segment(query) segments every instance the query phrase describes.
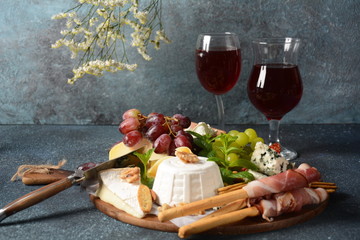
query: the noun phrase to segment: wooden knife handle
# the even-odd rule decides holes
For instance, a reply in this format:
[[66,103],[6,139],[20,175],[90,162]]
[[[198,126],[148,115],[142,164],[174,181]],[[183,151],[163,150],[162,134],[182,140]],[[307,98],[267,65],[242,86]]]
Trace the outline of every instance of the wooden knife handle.
[[0,222],[7,217],[15,213],[32,206],[46,199],[51,197],[64,190],[72,186],[75,182],[73,175],[68,177],[60,180],[40,188],[25,195],[15,200],[8,204],[0,210]]

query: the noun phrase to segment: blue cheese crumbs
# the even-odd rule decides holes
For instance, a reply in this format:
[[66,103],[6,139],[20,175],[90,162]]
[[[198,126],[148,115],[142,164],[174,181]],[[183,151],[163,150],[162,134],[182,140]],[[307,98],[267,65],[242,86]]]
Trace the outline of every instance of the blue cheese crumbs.
[[265,174],[269,176],[278,174],[287,170],[293,168],[293,165],[278,153],[272,149],[267,145],[261,142],[258,142],[255,147],[254,151],[251,158],[251,162],[258,166],[259,170],[259,172]]

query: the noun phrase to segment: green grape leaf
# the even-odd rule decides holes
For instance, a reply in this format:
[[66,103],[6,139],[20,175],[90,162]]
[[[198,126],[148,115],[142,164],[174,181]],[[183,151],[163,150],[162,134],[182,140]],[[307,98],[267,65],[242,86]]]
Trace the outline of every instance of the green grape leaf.
[[220,170],[223,182],[229,184],[233,184],[235,179],[242,179],[246,182],[249,182],[255,180],[254,176],[250,173],[247,171],[243,171],[235,173],[234,174],[231,170],[221,167],[220,166]]
[[215,150],[210,150],[212,151],[208,152],[207,156],[208,158],[212,157],[216,157],[216,153]]
[[151,149],[149,150],[145,153],[143,154],[138,152],[134,152],[133,154],[138,157],[143,164],[144,165],[146,166],[147,165],[149,160],[151,156],[154,151],[154,149]]
[[197,156],[207,157],[208,153],[206,150],[203,149],[199,151],[197,155],[199,155]]
[[[187,132],[194,136],[194,138],[193,140],[195,145],[202,149],[205,152],[210,152],[212,149],[212,144],[211,144],[214,138],[210,135],[209,134],[203,135],[200,134],[192,131],[185,131]],[[206,156],[207,154],[203,155]]]
[[226,154],[228,154],[232,152],[235,153],[240,153],[241,151],[241,149],[236,147],[232,147],[228,148],[224,151],[226,151]]
[[241,172],[233,173],[228,177],[236,179],[239,178],[243,179],[245,182],[249,182],[255,180],[254,176],[250,173],[247,171],[239,171]]
[[258,167],[253,163],[246,159],[240,158],[238,159],[230,162],[229,165],[230,168],[237,167],[250,169],[256,171],[258,170]]
[[230,177],[232,173],[232,171],[222,167],[220,167],[220,171],[223,182],[229,184],[233,184],[233,178]]
[[147,175],[147,168],[148,162],[151,156],[154,151],[154,149],[150,149],[145,153],[144,154],[137,152],[132,153],[139,158],[142,164],[140,167],[141,171],[141,183],[146,185],[150,188],[152,188],[154,180],[153,178],[149,178]]
[[208,151],[211,149],[211,145],[210,147],[209,144],[204,140],[200,138],[194,138],[193,141],[195,145],[199,147],[203,150]]

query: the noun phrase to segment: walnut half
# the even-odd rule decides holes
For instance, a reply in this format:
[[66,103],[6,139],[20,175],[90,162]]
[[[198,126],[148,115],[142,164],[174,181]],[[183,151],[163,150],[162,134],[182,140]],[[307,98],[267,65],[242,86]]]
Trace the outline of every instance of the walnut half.
[[199,162],[199,159],[197,155],[191,152],[186,152],[176,151],[175,154],[179,159],[185,163],[195,163]]
[[123,170],[120,175],[120,178],[125,180],[129,183],[133,183],[138,181],[140,178],[140,169],[139,167],[136,167],[132,168],[128,168]]

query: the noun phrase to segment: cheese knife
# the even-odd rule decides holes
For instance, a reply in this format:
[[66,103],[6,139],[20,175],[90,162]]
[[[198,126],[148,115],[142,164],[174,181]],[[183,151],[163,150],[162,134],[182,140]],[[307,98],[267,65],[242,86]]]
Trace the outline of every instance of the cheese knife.
[[75,170],[74,174],[53,183],[47,185],[31,192],[15,200],[3,207],[0,211],[0,222],[6,218],[18,212],[34,205],[46,199],[51,197],[64,190],[69,188],[74,185],[80,183],[84,181],[91,181],[96,180],[100,171],[112,168],[117,168],[124,167],[128,166],[132,164],[136,164],[136,160],[127,156],[122,157],[118,158],[104,162],[96,166],[85,171],[78,169]]

